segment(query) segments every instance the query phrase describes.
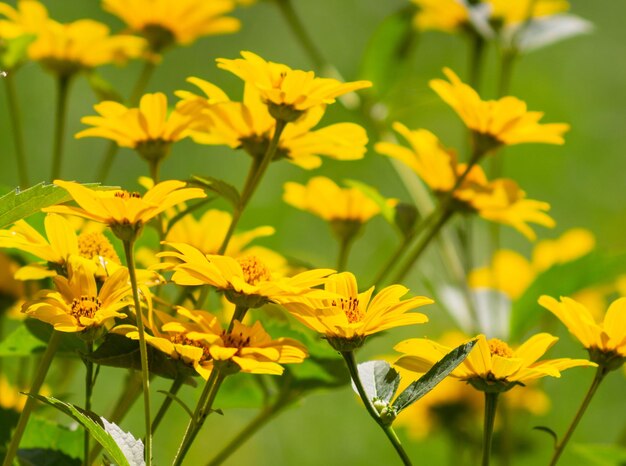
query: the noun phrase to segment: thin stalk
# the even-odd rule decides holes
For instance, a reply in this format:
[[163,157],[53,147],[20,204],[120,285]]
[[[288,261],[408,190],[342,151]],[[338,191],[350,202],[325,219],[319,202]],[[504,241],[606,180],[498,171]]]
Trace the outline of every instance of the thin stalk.
[[284,398],[278,398],[275,402],[261,410],[234,438],[229,441],[206,466],[217,466],[221,464],[234,453],[249,439],[258,431],[273,419],[287,407],[295,401],[295,399],[286,401]]
[[119,148],[116,142],[110,141],[108,145],[100,166],[96,180],[101,183],[105,182],[108,176],[114,160],[116,154]]
[[146,341],[142,314],[135,269],[134,250],[134,240],[124,240],[123,242],[133,295],[137,325],[139,336],[139,342],[142,373],[142,382],[144,405],[145,437],[145,458],[147,466],[152,465],[152,439],[151,426],[150,403],[149,378],[149,372]]
[[[171,405],[173,401],[173,398],[169,396],[165,396],[163,402],[152,423],[152,433],[154,434],[168,410]],[[176,396],[183,384],[184,378],[180,377],[175,378],[169,391],[169,394]]]
[[[91,403],[94,383],[93,362],[89,359],[93,350],[93,342],[87,342],[87,357],[84,362],[86,367],[85,382],[85,411],[91,411]],[[84,466],[89,466],[89,452],[90,447],[89,443],[90,437],[89,431],[85,428],[84,437],[84,453],[83,462]]]
[[[37,401],[34,397],[28,397],[25,405],[19,418],[17,426],[13,432],[11,442],[7,449],[7,453],[2,466],[11,466],[18,450],[18,448],[28,422],[31,413]],[[41,359],[38,370],[31,385],[29,393],[33,395],[38,394],[44,381],[61,339],[61,332],[53,331],[45,351]]]
[[71,75],[60,75],[57,79],[57,99],[55,115],[55,125],[53,150],[51,180],[60,178],[61,172],[66,121],[67,117],[67,103],[71,79]]
[[228,230],[219,249],[218,254],[224,254],[244,210],[259,184],[276,152],[281,135],[288,122],[281,120],[276,120],[274,134],[266,152],[263,158],[260,162],[253,162],[249,172],[238,204],[234,210],[232,220]]
[[9,112],[12,124],[12,131],[18,171],[21,189],[29,187],[28,167],[25,149],[21,116],[21,112],[19,106],[13,73],[6,73],[4,80],[6,89]]
[[340,272],[346,270],[347,263],[351,247],[354,242],[355,236],[351,235],[346,238],[340,239],[339,248],[338,258],[337,265],[337,271]]
[[208,381],[195,409],[193,417],[190,421],[172,466],[181,466],[185,457],[192,445],[197,435],[201,429],[206,418],[210,413],[215,399],[223,381],[227,375],[222,374],[218,367],[214,367]]
[[327,67],[327,65],[321,53],[306,30],[305,26],[296,13],[290,0],[276,0],[275,3],[298,41],[310,58],[315,68],[320,71]]
[[499,393],[493,393],[485,392],[484,428],[483,441],[483,451],[482,466],[489,466],[491,453],[493,430]]
[[483,37],[479,33],[472,33],[470,38],[471,42],[470,49],[468,80],[470,86],[479,92],[481,81],[481,72],[483,67],[485,52],[485,47],[486,43]]
[[349,351],[347,352],[341,352],[349,371],[350,375],[365,406],[367,411],[384,432],[396,451],[405,466],[411,466],[412,464],[408,456],[404,450],[400,442],[391,425],[388,425],[383,422],[378,412],[367,395],[358,374],[357,364],[354,356],[354,352]]
[[230,323],[226,333],[230,333],[233,329],[235,320],[242,322],[249,308],[245,306],[236,305],[235,310],[231,319]]
[[161,160],[157,160],[149,163],[149,165],[150,175],[155,185],[159,183],[160,177],[160,172]]
[[600,384],[607,373],[606,369],[603,365],[599,365],[591,385],[588,390],[577,412],[564,436],[556,446],[552,457],[549,466],[555,466],[568,443],[572,435],[588,407]]

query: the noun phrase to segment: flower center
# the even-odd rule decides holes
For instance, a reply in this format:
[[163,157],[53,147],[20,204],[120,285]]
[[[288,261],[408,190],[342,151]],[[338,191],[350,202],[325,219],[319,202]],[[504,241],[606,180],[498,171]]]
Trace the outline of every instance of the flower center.
[[120,190],[115,192],[114,196],[117,198],[122,198],[120,199],[127,200],[133,198],[141,198],[140,194],[136,192],[131,192],[133,193],[124,190]]
[[211,359],[211,356],[209,352],[209,347],[203,341],[199,340],[194,340],[187,338],[183,333],[179,334],[170,335],[170,340],[172,343],[201,348],[203,352],[200,362],[202,362]]
[[242,269],[244,280],[251,285],[255,285],[263,281],[271,281],[271,272],[269,268],[255,256],[252,255],[241,258],[237,260]]
[[99,298],[91,296],[84,296],[84,295],[79,298],[76,298],[72,301],[70,314],[79,322],[81,317],[86,317],[92,319],[95,315],[97,311],[101,308],[102,304]]
[[227,347],[240,349],[244,347],[249,346],[250,342],[250,336],[244,337],[243,332],[235,333],[229,333],[227,334],[225,330],[223,330],[221,336],[225,346]]
[[513,355],[513,351],[508,345],[508,344],[497,338],[492,338],[487,342],[492,356],[495,355],[506,358],[511,358]]
[[332,305],[336,307],[340,307],[345,314],[349,323],[360,322],[364,316],[364,314],[359,307],[359,299],[355,297],[351,297],[349,298],[341,298],[338,300],[333,300]]
[[83,233],[78,236],[78,244],[79,254],[83,257],[90,259],[100,256],[110,260],[118,264],[121,264],[120,260],[112,245],[106,236],[100,232],[92,232],[90,233]]

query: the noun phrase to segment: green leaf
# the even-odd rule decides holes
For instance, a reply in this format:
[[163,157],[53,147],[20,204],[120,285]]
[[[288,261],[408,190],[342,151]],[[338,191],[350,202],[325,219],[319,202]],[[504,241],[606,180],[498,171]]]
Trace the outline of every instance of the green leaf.
[[397,398],[393,403],[393,407],[398,413],[418,400],[430,391],[456,368],[460,364],[464,361],[476,343],[475,339],[459,346],[446,355],[439,361],[425,374],[416,381],[410,384]]
[[45,342],[34,336],[25,325],[20,325],[8,335],[0,342],[0,357],[16,357],[27,356],[44,350],[46,345]]
[[3,448],[8,444],[11,439],[12,435],[12,431],[17,424],[19,417],[19,413],[11,409],[7,409],[0,407],[0,457],[3,456],[2,453]]
[[389,204],[388,200],[383,196],[374,188],[356,180],[348,179],[343,182],[348,186],[357,189],[377,204],[381,211],[381,215],[392,225],[396,225],[395,220],[396,212],[394,207]]
[[14,39],[6,40],[3,41],[0,51],[0,68],[8,70],[15,70],[28,59],[27,50],[30,44],[36,39],[36,35],[23,35]]
[[139,466],[143,465],[143,445],[141,441],[136,439],[130,434],[123,431],[116,425],[97,415],[52,397],[28,394],[28,395],[58,409],[71,417],[89,431],[91,435],[105,450],[108,456],[119,466]]
[[240,200],[240,195],[236,188],[230,184],[216,178],[208,176],[199,176],[193,175],[190,184],[198,185],[206,190],[213,192],[227,200],[234,207],[238,207]]
[[419,217],[419,213],[414,205],[402,202],[399,202],[394,208],[394,223],[406,239],[414,230],[416,223]]
[[[396,393],[400,383],[400,375],[387,361],[379,360],[374,360],[362,363],[358,365],[358,373],[364,389],[367,395],[371,401],[382,401],[388,404]],[[353,385],[353,389],[358,393],[357,387]]]
[[17,459],[20,466],[79,466],[83,463],[80,459],[71,457],[64,453],[56,450],[38,448],[28,449],[19,448],[17,455]]
[[[43,342],[47,345],[53,332],[53,327],[49,324],[33,318],[24,320],[24,325],[31,334]],[[86,350],[86,346],[84,341],[78,337],[76,333],[69,333],[62,332],[61,339],[58,350],[59,352],[70,353],[84,353]]]
[[580,444],[572,445],[572,450],[580,456],[588,461],[586,464],[596,466],[622,466],[626,461],[626,448],[618,445],[595,444],[590,444],[584,445]]
[[615,279],[621,274],[626,273],[626,252],[610,255],[600,251],[595,251],[576,260],[563,264],[556,265],[540,274],[519,299],[513,303],[510,325],[510,331],[511,339],[521,339],[523,335],[536,326],[543,316],[549,316],[549,312],[537,303],[540,296],[545,294],[553,297],[568,296],[590,286],[609,283]]
[[70,429],[54,421],[38,416],[32,416],[29,420],[28,426],[20,443],[20,449],[43,449],[59,451],[72,458],[81,458],[83,454],[83,445],[84,437],[82,431],[74,429]]
[[554,448],[556,448],[558,441],[558,436],[555,431],[550,428],[546,426],[534,426],[533,429],[539,431],[544,432],[551,436],[553,440],[554,444]]
[[379,98],[391,89],[401,70],[405,65],[417,41],[418,33],[412,25],[412,20],[416,10],[414,6],[410,5],[392,14],[383,20],[374,32],[370,39],[364,54],[360,69],[360,79],[366,79],[372,81],[374,85],[371,89]]

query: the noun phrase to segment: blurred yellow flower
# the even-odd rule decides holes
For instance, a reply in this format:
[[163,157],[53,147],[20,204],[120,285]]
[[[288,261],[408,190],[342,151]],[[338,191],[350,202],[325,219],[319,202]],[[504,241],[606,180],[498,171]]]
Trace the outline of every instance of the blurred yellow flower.
[[568,124],[558,123],[542,124],[538,122],[543,116],[543,112],[529,112],[525,103],[517,98],[510,96],[503,97],[498,100],[483,101],[476,91],[468,85],[462,82],[456,74],[448,68],[444,68],[444,73],[448,78],[450,82],[440,79],[430,80],[430,87],[449,105],[453,108],[468,128],[472,130],[476,135],[487,138],[480,142],[488,150],[499,145],[510,145],[535,142],[539,143],[564,144],[563,134],[570,129]]
[[304,112],[316,106],[333,103],[337,97],[355,90],[371,87],[372,83],[368,81],[360,81],[344,83],[330,78],[319,78],[311,71],[293,70],[286,65],[267,61],[252,52],[242,51],[242,59],[217,59],[218,67],[231,72],[258,91],[263,102],[269,106],[270,113],[276,118],[288,121],[294,121]]
[[603,322],[599,324],[588,309],[578,302],[566,297],[561,297],[560,301],[548,296],[544,295],[539,298],[539,304],[546,308],[556,316],[581,343],[589,352],[592,360],[609,370],[616,369],[622,365],[626,359],[626,298],[620,298],[612,302],[605,314]]
[[99,22],[87,19],[83,19],[67,24],[62,24],[49,19],[42,28],[38,31],[36,40],[30,44],[28,51],[29,57],[34,60],[39,61],[46,67],[58,74],[64,76],[69,76],[84,69],[90,69],[103,65],[113,63],[124,63],[129,59],[141,56],[145,47],[145,41],[138,37],[127,35],[111,35],[107,26]]
[[175,270],[171,280],[180,285],[189,286],[209,285],[225,292],[226,297],[235,304],[251,308],[259,307],[269,302],[282,303],[291,299],[304,296],[326,296],[322,290],[312,288],[323,283],[328,275],[335,271],[328,269],[315,269],[303,272],[291,277],[274,277],[271,270],[257,256],[244,256],[237,259],[228,256],[205,254],[192,246],[182,243],[165,243],[177,251],[167,251],[157,254],[158,257],[174,260],[161,266]]
[[537,18],[551,15],[569,10],[569,2],[566,0],[518,0],[514,1],[508,0],[483,0],[491,6],[491,18],[503,21],[505,25],[519,23],[525,21],[530,18]]
[[424,323],[428,321],[427,315],[419,313],[409,313],[409,311],[434,302],[431,298],[417,296],[403,300],[400,298],[410,291],[402,285],[392,285],[384,288],[373,297],[374,286],[360,294],[355,276],[348,271],[329,276],[323,287],[332,296],[324,299],[310,297],[285,303],[284,307],[301,323],[326,337],[333,347],[339,351],[350,351],[361,346],[367,336],[396,327]]
[[184,45],[190,44],[201,36],[237,32],[241,26],[239,20],[224,15],[233,10],[236,4],[230,0],[103,0],[103,8],[120,18],[129,25],[131,30],[141,33],[149,43],[152,50],[158,53],[173,43]]
[[27,35],[35,35],[41,31],[48,20],[48,13],[44,5],[35,0],[19,0],[17,4],[17,9],[6,3],[0,1],[0,15],[6,19],[0,19],[0,38],[7,39],[13,39]]
[[460,29],[461,27],[469,22],[469,14],[467,6],[463,3],[457,0],[411,0],[411,2],[417,6],[418,10],[414,17],[413,22],[414,26],[420,30],[427,30],[432,29],[447,32],[454,32]]
[[85,268],[82,262],[71,261],[67,264],[68,270],[68,278],[61,276],[52,277],[57,291],[43,290],[37,294],[33,300],[25,303],[21,310],[29,316],[50,324],[57,330],[63,332],[80,332],[95,327],[107,326],[117,317],[124,318],[125,314],[118,312],[129,304],[124,298],[130,297],[131,292],[127,268],[120,268],[105,280],[99,291],[96,282],[95,276]]
[[595,237],[590,231],[580,228],[575,228],[567,231],[561,236],[554,240],[543,240],[537,243],[532,254],[532,263],[534,268],[539,272],[548,269],[554,265],[561,264],[572,261],[581,257],[593,250],[595,246]]
[[185,188],[186,182],[174,180],[165,181],[157,184],[143,195],[120,190],[100,191],[90,189],[78,183],[59,180],[55,180],[54,184],[66,189],[80,207],[60,206],[55,206],[44,209],[44,211],[78,216],[107,224],[114,230],[127,227],[140,228],[157,215],[173,206],[191,199],[207,197],[204,191],[198,188]]
[[[533,336],[515,350],[511,349],[508,344],[496,338],[488,340],[482,334],[477,337],[477,343],[467,358],[449,375],[469,382],[476,388],[483,391],[507,391],[517,384],[525,384],[530,381],[546,376],[560,377],[562,370],[579,366],[595,366],[596,364],[587,360],[564,358],[538,361],[541,356],[555,344],[558,338],[546,333],[541,333]],[[396,345],[393,349],[404,354],[395,364],[418,373],[426,372],[453,349],[428,339],[408,339]]]
[[[227,145],[232,148],[242,148],[255,159],[263,159],[275,131],[276,121],[270,114],[257,91],[249,85],[245,86],[243,103],[230,101],[220,89],[208,82],[197,78],[188,78],[188,81],[198,86],[206,96],[200,96],[187,91],[178,91],[177,95],[182,99],[177,106],[178,111],[193,118],[193,130],[190,135],[197,143]],[[366,132],[361,126],[353,123],[338,123],[317,130],[313,130],[324,114],[325,106],[319,106],[311,109],[306,115],[287,126],[282,133],[274,160],[285,159],[305,169],[318,168],[321,164],[320,156],[325,156],[339,160],[355,160],[364,157],[368,140]]]

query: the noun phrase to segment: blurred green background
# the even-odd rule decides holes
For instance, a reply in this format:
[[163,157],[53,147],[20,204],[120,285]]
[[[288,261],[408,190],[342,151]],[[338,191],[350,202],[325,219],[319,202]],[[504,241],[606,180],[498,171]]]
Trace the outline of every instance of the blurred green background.
[[[516,179],[532,198],[550,202],[557,227],[554,232],[538,228],[539,237],[554,237],[569,227],[580,226],[594,231],[601,249],[616,251],[624,249],[624,217],[626,213],[624,134],[626,123],[626,63],[624,59],[626,3],[572,0],[572,12],[594,23],[594,32],[524,56],[516,68],[510,93],[526,101],[530,109],[545,111],[544,121],[571,123],[565,146],[521,145],[506,150],[505,174]],[[395,454],[347,387],[339,391],[318,393],[282,415],[241,448],[226,464],[293,465],[396,464]],[[378,188],[385,196],[409,199],[389,161],[370,150],[363,161],[342,163],[325,160],[320,169],[307,172],[285,162],[273,164],[242,220],[242,228],[268,224],[276,226],[277,235],[258,242],[318,266],[334,266],[337,248],[324,222],[281,203],[282,185],[287,180],[304,182],[314,175],[359,179]],[[187,76],[197,76],[219,85],[234,99],[241,97],[241,81],[214,66],[217,57],[235,58],[241,50],[250,50],[265,58],[305,70],[313,67],[271,1],[236,10],[244,26],[238,34],[202,38],[191,46],[168,50],[147,91],[163,91],[174,102],[173,90],[193,88],[184,82]],[[409,66],[389,95],[390,121],[399,120],[411,128],[423,127],[436,132],[447,146],[464,148],[464,130],[458,118],[426,84],[447,66],[466,77],[468,45],[462,37],[433,32],[422,34]],[[327,60],[335,65],[347,81],[357,78],[362,55],[375,28],[388,15],[407,5],[402,0],[295,0],[295,7]],[[54,105],[54,80],[35,64],[28,64],[16,78],[23,114],[31,180],[49,181]],[[548,436],[530,430],[533,425],[548,425],[562,433],[592,378],[591,370],[573,369],[560,380],[547,380],[544,386],[554,401],[547,418],[529,420],[514,427],[534,442],[513,464],[546,464],[552,444]],[[186,140],[175,145],[161,172],[164,178],[186,179],[192,174],[212,175],[241,187],[249,161],[245,155],[221,147],[201,146]],[[71,89],[63,179],[93,182],[108,142],[98,139],[74,140],[71,136],[83,128],[79,118],[92,114],[95,97],[83,78],[78,78]],[[624,376],[620,371],[607,379],[573,441],[599,443],[615,441],[624,427]],[[374,219],[355,246],[349,266],[366,284],[398,237],[381,218]],[[224,417],[211,417],[189,456],[188,464],[203,465],[256,411],[251,409],[227,409]],[[451,321],[434,305],[428,310],[432,323],[412,329],[402,329],[371,341],[358,358],[388,353],[396,342],[411,336],[437,336]],[[102,21],[119,31],[123,24],[102,10],[96,0],[45,0],[52,17],[63,22],[88,17]],[[17,178],[5,93],[0,89],[0,152],[3,157],[0,186],[14,188]],[[175,405],[156,437],[155,463],[166,465],[180,439],[186,418]],[[426,443],[412,443],[399,431],[415,464],[448,464],[453,454],[444,436],[434,436]],[[144,164],[131,150],[121,149],[107,183],[135,188],[138,176],[146,174]],[[96,412],[106,412],[122,385],[122,372],[104,368],[94,394]],[[124,69],[105,67],[101,73],[127,96],[141,67],[133,62]],[[496,52],[490,48],[482,91],[483,98],[495,96]],[[363,123],[362,118],[337,104],[329,108],[323,122],[352,121]],[[562,328],[562,341],[550,356],[585,356]],[[532,246],[517,232],[504,228],[504,245],[527,253]],[[143,432],[139,402],[121,426],[134,432]],[[406,282],[416,294],[429,294],[418,280]],[[563,465],[585,464],[570,452],[563,458]],[[81,370],[75,375],[76,399],[80,400]],[[190,401],[196,394],[185,387],[183,397]],[[154,389],[167,389],[170,383],[157,381]],[[161,398],[153,396],[155,407]]]

